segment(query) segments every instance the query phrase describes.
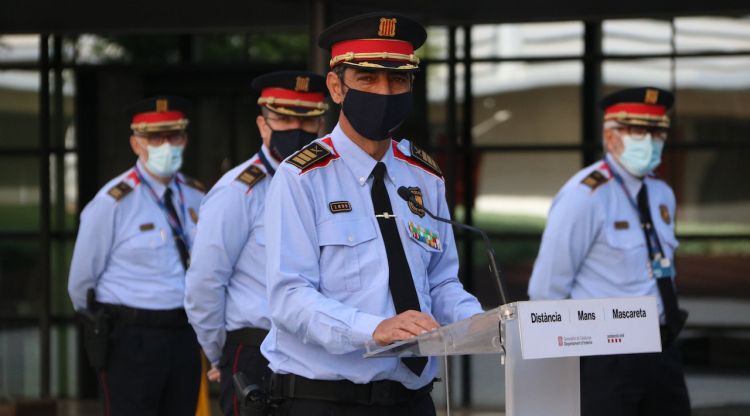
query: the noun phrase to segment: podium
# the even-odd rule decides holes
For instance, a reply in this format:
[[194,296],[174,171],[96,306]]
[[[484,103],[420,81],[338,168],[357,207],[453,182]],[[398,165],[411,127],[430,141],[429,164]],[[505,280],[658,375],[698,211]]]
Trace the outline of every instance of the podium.
[[372,342],[367,345],[365,357],[375,359],[380,357],[441,356],[486,354],[499,354],[501,364],[505,365],[506,386],[505,390],[506,416],[532,416],[545,415],[580,416],[580,388],[579,357],[583,356],[659,352],[661,348],[658,311],[655,297],[576,300],[532,301],[510,303],[416,337],[382,347]]

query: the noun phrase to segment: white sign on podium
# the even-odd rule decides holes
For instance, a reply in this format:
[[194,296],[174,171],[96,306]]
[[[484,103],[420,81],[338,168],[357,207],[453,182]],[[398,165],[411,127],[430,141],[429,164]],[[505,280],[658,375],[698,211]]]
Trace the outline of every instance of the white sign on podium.
[[580,393],[579,356],[656,352],[661,351],[658,314],[655,297],[582,300],[536,301],[510,303],[459,322],[436,329],[426,334],[383,347],[371,342],[367,347],[365,358],[389,357],[465,355],[470,354],[501,354],[505,365],[506,383],[506,416],[532,416],[553,414],[559,416],[580,416]]
[[629,298],[549,301],[518,302],[517,308],[520,331],[522,357],[528,359],[655,352],[661,351],[658,314],[655,298],[651,297]]

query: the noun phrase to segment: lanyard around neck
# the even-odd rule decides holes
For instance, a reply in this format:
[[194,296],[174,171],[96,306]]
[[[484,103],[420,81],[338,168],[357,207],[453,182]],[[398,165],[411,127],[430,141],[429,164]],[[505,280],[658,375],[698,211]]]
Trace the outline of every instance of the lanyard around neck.
[[[154,201],[165,215],[170,225],[180,236],[184,241],[185,237],[184,230],[178,218],[173,218],[170,214],[164,203],[142,173],[136,164],[135,171],[140,182],[144,184],[149,191]],[[175,184],[177,188],[179,197],[180,209],[182,211],[183,219],[186,217],[184,198],[183,192],[178,179],[175,176]]]
[[[665,257],[661,244],[652,221],[648,220],[644,218],[636,202],[628,190],[624,182],[624,179],[605,161],[606,168],[608,169],[620,186],[625,194],[627,199],[638,215],[641,225],[644,230],[650,259],[656,259],[658,254],[661,258]],[[644,188],[646,186],[645,181],[641,184]],[[648,204],[645,209],[649,209]]]

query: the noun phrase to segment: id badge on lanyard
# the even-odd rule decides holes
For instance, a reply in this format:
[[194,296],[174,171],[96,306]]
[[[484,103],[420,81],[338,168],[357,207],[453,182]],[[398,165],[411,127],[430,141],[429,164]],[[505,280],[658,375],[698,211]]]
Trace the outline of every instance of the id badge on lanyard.
[[651,261],[651,270],[654,278],[670,278],[675,276],[675,270],[673,265],[669,258],[658,256],[662,258],[656,259]]

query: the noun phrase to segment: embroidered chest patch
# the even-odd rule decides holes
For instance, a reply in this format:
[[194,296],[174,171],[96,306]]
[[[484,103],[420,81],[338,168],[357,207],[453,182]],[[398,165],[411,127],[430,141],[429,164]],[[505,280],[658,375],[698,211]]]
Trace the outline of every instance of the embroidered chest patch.
[[414,196],[414,200],[418,204],[414,204],[411,200],[408,202],[408,206],[411,211],[412,212],[420,217],[424,217],[425,213],[422,193],[419,187],[410,187],[406,189]]
[[669,210],[667,206],[663,204],[659,206],[659,208],[661,217],[666,224],[669,225],[671,224],[671,218]]

